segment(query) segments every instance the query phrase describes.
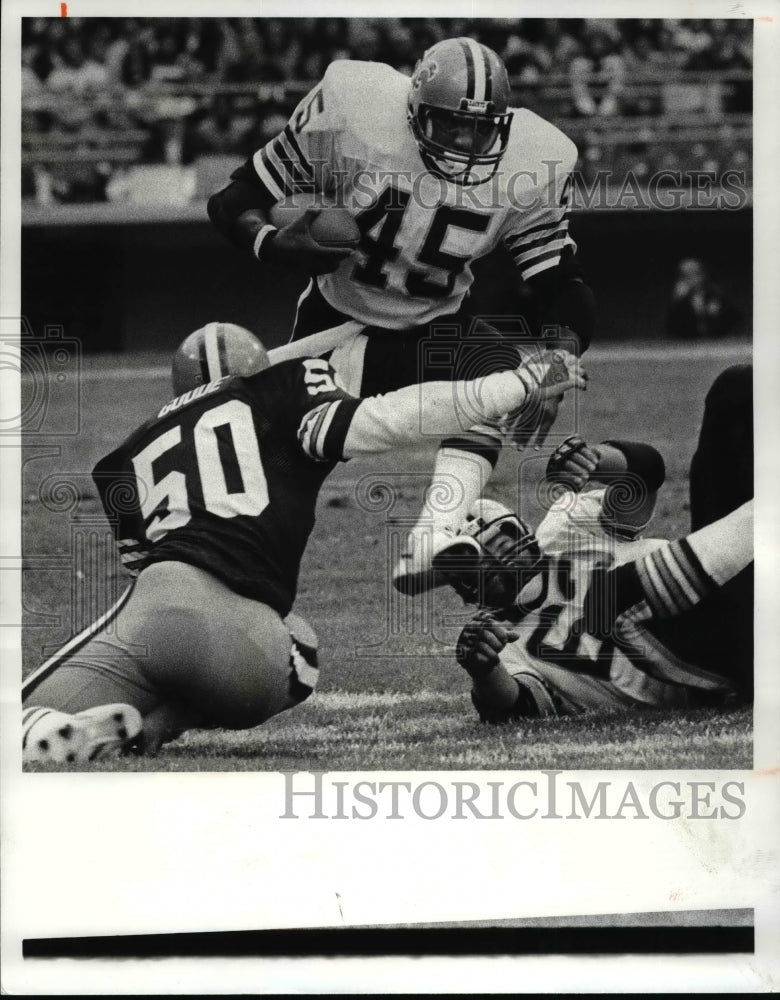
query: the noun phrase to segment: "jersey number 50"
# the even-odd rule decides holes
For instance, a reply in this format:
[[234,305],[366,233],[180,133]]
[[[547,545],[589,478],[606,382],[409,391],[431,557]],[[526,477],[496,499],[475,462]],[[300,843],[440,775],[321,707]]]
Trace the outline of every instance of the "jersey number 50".
[[170,531],[187,525],[191,517],[186,475],[183,471],[174,470],[155,481],[154,464],[164,455],[182,444],[184,434],[191,434],[204,507],[209,512],[223,518],[230,518],[240,515],[258,516],[269,505],[269,496],[251,409],[247,403],[233,399],[204,412],[190,429],[177,424],[156,438],[132,460],[138,486],[139,502],[149,542],[157,542]]

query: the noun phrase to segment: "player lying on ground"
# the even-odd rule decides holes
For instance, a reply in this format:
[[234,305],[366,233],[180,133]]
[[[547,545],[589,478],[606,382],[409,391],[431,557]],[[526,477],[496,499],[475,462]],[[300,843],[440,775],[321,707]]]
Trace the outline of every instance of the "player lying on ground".
[[[382,63],[338,60],[329,66],[322,81],[301,101],[284,130],[231,175],[232,183],[209,199],[209,215],[216,228],[238,248],[253,255],[263,267],[291,268],[312,277],[298,304],[293,340],[342,324],[346,339],[328,358],[349,391],[362,397],[444,377],[467,378],[507,368],[508,346],[498,331],[472,314],[465,297],[473,281],[472,263],[502,245],[517,263],[519,280],[528,284],[536,303],[530,329],[514,316],[508,332],[516,343],[548,327],[558,328],[565,344],[587,348],[595,323],[595,303],[575,256],[576,245],[569,235],[570,176],[577,158],[577,148],[563,133],[528,109],[509,109],[510,91],[506,70],[497,53],[467,37],[441,41],[423,54],[411,79]],[[485,426],[443,441],[435,463],[433,482],[462,484],[449,508],[427,504],[394,573],[395,586],[404,593],[416,593],[433,584],[428,553],[446,548],[493,471],[503,441],[495,427]],[[318,196],[348,209],[360,228],[358,249],[320,245],[309,232],[316,209],[279,228],[271,223],[274,206],[301,196]],[[525,429],[524,443],[531,443],[538,425],[533,419]],[[445,331],[446,344],[432,344],[436,331]],[[450,355],[451,373],[443,371],[441,357]],[[546,402],[554,416],[558,396]]]
[[[590,448],[579,438],[570,438],[552,455],[547,472],[559,494],[534,535],[528,526],[501,504],[483,500],[464,530],[479,541],[483,551],[478,567],[449,567],[449,579],[463,598],[484,608],[460,635],[456,658],[473,679],[472,698],[482,721],[501,722],[516,718],[578,713],[590,709],[620,710],[726,704],[749,698],[753,682],[732,661],[720,675],[706,657],[707,642],[698,642],[704,621],[697,611],[718,611],[711,602],[721,589],[749,567],[753,558],[753,500],[676,542],[638,537],[650,518],[665,471],[660,454],[647,444],[613,441]],[[723,630],[723,623],[710,620],[705,627]],[[674,629],[658,629],[673,618]]]
[[109,612],[25,681],[24,759],[80,762],[134,739],[149,753],[187,728],[216,726],[235,729],[252,727],[309,697],[317,681],[316,639],[310,627],[291,613],[301,559],[315,519],[315,506],[322,482],[341,460],[385,451],[487,420],[495,422],[509,411],[538,409],[549,396],[585,385],[580,361],[562,351],[550,358],[470,382],[430,383],[359,401],[335,383],[335,372],[324,359],[293,359],[270,367],[263,346],[247,331],[226,324],[210,324],[187,339],[174,357],[174,398],[94,468],[93,476],[117,542],[122,563],[137,579]]

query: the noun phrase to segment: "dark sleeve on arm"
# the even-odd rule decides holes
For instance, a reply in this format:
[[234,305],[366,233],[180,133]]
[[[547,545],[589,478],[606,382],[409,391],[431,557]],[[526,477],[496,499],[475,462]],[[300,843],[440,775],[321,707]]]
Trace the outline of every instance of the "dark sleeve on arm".
[[306,455],[316,461],[345,461],[344,448],[346,438],[355,413],[362,401],[351,397],[320,404],[305,414],[299,427],[298,436],[301,447]]
[[288,363],[287,388],[287,406],[290,419],[296,428],[299,445],[306,456],[316,461],[342,461],[344,442],[355,412],[362,401],[351,396],[336,383],[337,374],[326,360],[320,358],[294,359]]
[[596,320],[596,305],[594,293],[585,281],[584,272],[571,247],[566,247],[557,266],[542,271],[528,279],[539,303],[539,315],[542,326],[562,326],[576,333],[582,352],[588,347],[594,333]]
[[247,239],[236,224],[240,216],[246,211],[253,210],[266,217],[277,200],[259,178],[250,158],[231,174],[231,183],[209,198],[207,206],[208,215],[215,228],[232,243],[241,249],[245,248]]
[[143,568],[151,544],[146,539],[141,511],[137,479],[130,466],[129,450],[142,431],[143,427],[119,448],[99,461],[94,468],[92,476],[112,532],[123,569],[134,576]]
[[[647,443],[621,440],[606,440],[602,444],[609,445],[622,453],[626,461],[626,472],[640,478],[648,491],[658,491],[665,481],[666,470],[663,458],[659,451]],[[602,471],[600,466],[593,478],[599,479],[598,471]],[[616,477],[610,476],[611,481]]]

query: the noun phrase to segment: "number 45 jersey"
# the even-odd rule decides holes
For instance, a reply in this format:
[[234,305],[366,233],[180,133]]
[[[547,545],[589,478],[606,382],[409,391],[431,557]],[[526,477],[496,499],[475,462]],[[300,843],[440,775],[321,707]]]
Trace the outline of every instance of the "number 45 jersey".
[[[574,144],[554,126],[526,109],[514,109],[507,149],[493,178],[465,188],[429,173],[406,119],[411,80],[385,64],[338,60],[329,66],[321,83],[300,103],[283,132],[255,153],[251,164],[238,169],[234,177],[249,169],[271,202],[295,202],[295,196],[319,192],[353,212],[362,234],[360,247],[331,274],[318,278],[319,289],[331,306],[363,323],[393,329],[409,328],[457,311],[473,279],[471,263],[504,243],[525,280],[558,263],[565,245],[575,246],[568,233],[570,177],[578,153]],[[483,92],[490,81],[481,80]]]
[[[315,519],[315,507],[320,485],[338,462],[351,417],[359,403],[334,384],[334,371],[320,358],[288,361],[246,378],[229,377],[204,385],[165,404],[158,414],[94,467],[93,475],[125,568],[135,575],[152,562],[180,561],[205,569],[239,594],[262,601],[284,616],[290,611],[295,595],[300,562]],[[340,399],[338,408],[322,405]]]

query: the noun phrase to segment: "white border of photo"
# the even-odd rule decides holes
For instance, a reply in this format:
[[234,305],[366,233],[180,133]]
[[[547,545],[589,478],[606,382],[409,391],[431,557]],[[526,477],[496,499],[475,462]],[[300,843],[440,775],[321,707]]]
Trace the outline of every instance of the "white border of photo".
[[[523,16],[660,16],[755,17],[755,330],[758,526],[755,763],[753,772],[565,772],[562,781],[633,783],[643,796],[658,781],[744,782],[745,811],[738,819],[649,821],[548,820],[427,820],[411,814],[402,823],[380,815],[368,822],[282,819],[285,779],[277,773],[22,775],[20,741],[21,658],[14,628],[2,629],[2,987],[9,993],[95,994],[323,992],[581,992],[602,991],[768,992],[779,988],[777,943],[780,939],[780,768],[778,645],[778,363],[780,320],[777,287],[780,55],[780,6],[775,2],[704,2],[684,11],[675,1],[605,0],[591,2],[527,0]],[[671,923],[685,911],[755,909],[756,954],[577,957],[560,956],[322,959],[22,960],[23,937],[168,933],[580,916],[667,912]],[[2,13],[2,317],[19,316],[20,181],[19,17],[59,15],[59,2],[6,0]],[[97,0],[69,0],[70,16],[322,15],[322,7],[279,3],[138,2],[133,5]],[[4,621],[19,621],[19,511],[19,450],[3,445],[2,546]],[[473,3],[395,3],[332,3],[330,15],[474,16]],[[485,773],[338,774],[339,781],[486,781]],[[19,392],[12,373],[2,371],[4,404],[11,413]],[[544,781],[539,773],[490,773],[489,781]],[[518,6],[493,0],[478,15],[512,16]]]

